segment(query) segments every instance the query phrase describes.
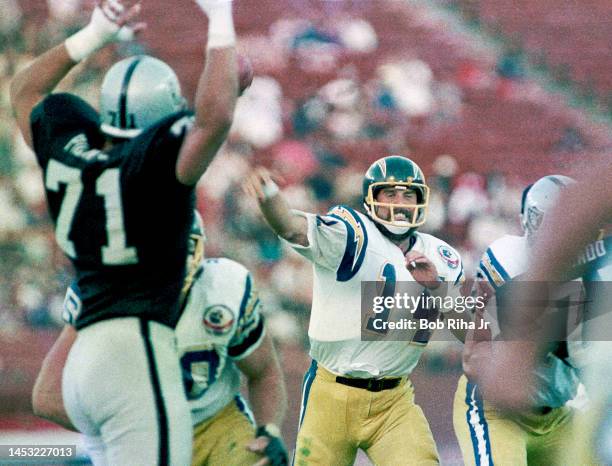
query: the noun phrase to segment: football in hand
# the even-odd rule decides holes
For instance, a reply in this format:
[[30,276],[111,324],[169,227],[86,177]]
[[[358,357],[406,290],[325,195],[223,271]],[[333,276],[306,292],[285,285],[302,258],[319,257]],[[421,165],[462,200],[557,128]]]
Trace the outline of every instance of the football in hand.
[[254,75],[253,67],[250,60],[246,56],[239,54],[238,57],[238,65],[239,87],[239,95],[243,94],[245,90],[249,88],[252,82]]

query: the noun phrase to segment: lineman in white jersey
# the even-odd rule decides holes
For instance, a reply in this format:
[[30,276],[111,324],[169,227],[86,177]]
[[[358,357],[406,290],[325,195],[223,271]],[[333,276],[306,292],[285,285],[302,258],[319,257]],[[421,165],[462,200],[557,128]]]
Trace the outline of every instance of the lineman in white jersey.
[[270,465],[287,465],[287,455],[281,440],[279,428],[284,418],[285,408],[285,391],[283,377],[271,339],[265,335],[264,323],[260,311],[261,305],[251,275],[245,267],[229,258],[204,259],[196,273],[194,284],[190,290],[184,313],[177,326],[176,331],[180,360],[194,427],[193,466],[222,466],[255,464],[262,460],[262,455],[255,452],[264,439],[255,442],[255,420],[246,402],[240,394],[240,373],[245,374],[251,400],[257,419],[261,424],[257,431],[257,436],[268,437],[263,446]]
[[[459,380],[454,402],[454,427],[466,465],[494,465],[562,464],[563,458],[556,458],[560,449],[567,441],[575,411],[565,404],[576,396],[580,381],[578,370],[569,358],[567,341],[553,342],[536,369],[537,389],[531,395],[531,407],[517,414],[504,413],[495,409],[483,398],[476,381],[463,375]],[[547,210],[551,207],[562,189],[573,182],[570,178],[559,175],[550,175],[540,179],[524,190],[521,208],[521,221],[525,234],[521,236],[506,235],[493,242],[483,255],[478,267],[475,284],[475,292],[488,298],[487,312],[494,325],[493,338],[506,326],[508,305],[504,286],[526,272],[535,236]],[[582,298],[582,285],[579,281],[566,284],[556,297],[559,312],[565,313],[576,312]],[[466,373],[470,372],[469,361],[466,361]]]
[[[285,384],[272,341],[266,334],[257,291],[249,271],[239,263],[226,258],[204,259],[204,236],[200,218],[196,211],[196,217],[190,238],[188,273],[183,290],[183,312],[176,328],[177,343],[185,388],[190,405],[194,436],[192,464],[200,466],[233,466],[251,465],[268,460],[267,464],[279,466],[287,464],[287,454],[281,439],[278,426],[283,423],[286,407]],[[65,357],[71,346],[73,327],[67,326],[44,363],[33,394],[33,405],[36,413],[68,428],[72,427],[64,412],[57,382]],[[104,446],[98,437],[88,435],[84,441],[95,466],[104,465]],[[67,294],[64,317],[70,324],[78,312],[78,292],[70,287]],[[240,393],[240,372],[246,376],[250,400],[255,412],[255,417]],[[260,425],[256,429],[255,418]]]
[[[433,236],[416,232],[416,228],[425,222],[429,193],[422,171],[413,161],[401,156],[389,156],[376,161],[366,173],[363,187],[365,214],[337,205],[326,216],[290,211],[283,197],[265,169],[256,169],[247,182],[246,192],[257,198],[266,220],[276,233],[313,264],[314,284],[309,333],[313,363],[305,377],[299,430],[294,461],[296,465],[351,465],[360,447],[377,465],[422,464],[438,464],[438,455],[428,424],[420,408],[414,403],[413,390],[408,378],[418,361],[430,336],[428,330],[407,332],[404,341],[362,341],[361,298],[362,282],[384,282],[385,294],[393,295],[399,282],[418,282],[433,295],[447,293],[456,297],[463,275],[460,256],[447,244]],[[419,317],[437,319],[438,309],[430,309],[429,316],[422,313]]]
[[550,329],[543,326],[533,326],[533,322],[539,320],[543,302],[547,303],[547,290],[541,286],[541,281],[555,283],[581,276],[586,289],[586,308],[582,320],[584,347],[581,355],[574,355],[572,346],[568,349],[572,360],[581,363],[581,373],[589,398],[589,408],[578,422],[582,424],[575,429],[572,442],[568,442],[562,452],[565,457],[565,464],[612,464],[612,340],[610,336],[612,325],[610,282],[612,278],[612,238],[610,231],[612,216],[612,197],[610,193],[610,180],[612,176],[612,165],[607,154],[599,159],[590,160],[588,165],[576,172],[577,183],[567,187],[547,214],[536,240],[524,282],[527,286],[510,296],[517,302],[533,302],[539,305],[530,307],[514,305],[512,309],[512,332],[531,332],[532,339],[526,340],[495,342],[481,341],[477,336],[466,341],[464,356],[472,361],[481,386],[491,401],[508,409],[517,409],[525,405],[528,399],[531,374],[546,341],[550,338]]

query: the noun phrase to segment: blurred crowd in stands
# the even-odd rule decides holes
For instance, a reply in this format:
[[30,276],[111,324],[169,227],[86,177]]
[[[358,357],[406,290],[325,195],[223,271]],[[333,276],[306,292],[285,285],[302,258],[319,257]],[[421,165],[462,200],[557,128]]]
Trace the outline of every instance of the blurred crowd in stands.
[[[242,50],[252,57],[257,75],[250,89],[241,97],[229,141],[198,185],[198,207],[204,218],[207,234],[206,256],[227,256],[246,264],[254,274],[275,336],[281,341],[305,343],[311,291],[311,265],[281,243],[262,222],[256,204],[241,191],[242,182],[254,163],[263,163],[276,170],[292,207],[321,214],[337,203],[360,208],[363,171],[377,158],[394,153],[408,155],[424,167],[432,191],[428,221],[421,231],[432,233],[456,247],[462,254],[468,277],[488,243],[505,233],[520,233],[518,217],[521,191],[526,183],[535,180],[527,173],[509,175],[492,170],[467,172],[456,155],[442,150],[426,159],[411,147],[411,134],[432,134],[463,119],[465,91],[476,87],[493,88],[503,98],[524,78],[520,53],[511,50],[498,56],[489,70],[468,63],[458,69],[453,79],[437,77],[427,60],[410,53],[403,56],[381,49],[380,33],[365,19],[343,13],[334,18],[332,7],[324,19],[291,16],[275,20],[263,36],[250,36],[243,39]],[[0,248],[0,332],[13,333],[25,328],[49,328],[61,326],[61,301],[72,274],[54,241],[44,199],[41,176],[33,155],[21,140],[10,114],[7,88],[13,72],[37,54],[68,35],[81,24],[85,1],[49,0],[47,23],[27,22],[16,0],[0,0]],[[95,104],[97,85],[104,70],[120,55],[147,50],[133,43],[124,50],[99,54],[63,85]],[[318,78],[317,85],[298,97],[290,89],[294,76],[282,74],[287,65]],[[586,144],[579,132],[571,128],[559,143],[577,146]],[[376,61],[366,79],[356,63]],[[368,153],[368,159],[354,155]]]

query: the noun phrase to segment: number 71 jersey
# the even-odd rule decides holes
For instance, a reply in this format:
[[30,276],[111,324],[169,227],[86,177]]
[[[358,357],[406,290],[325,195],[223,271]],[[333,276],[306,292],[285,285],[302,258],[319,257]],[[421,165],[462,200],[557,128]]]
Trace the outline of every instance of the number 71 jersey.
[[95,110],[80,98],[69,94],[51,94],[34,108],[30,117],[34,151],[42,169],[49,211],[55,225],[56,241],[75,267],[82,308],[76,322],[77,330],[103,319],[128,316],[144,317],[174,327],[179,317],[178,299],[182,285],[187,253],[187,239],[193,216],[193,189],[176,181],[175,165],[189,116],[183,112],[172,115],[152,126],[135,138],[115,145],[104,151],[105,137],[99,130],[99,117]]

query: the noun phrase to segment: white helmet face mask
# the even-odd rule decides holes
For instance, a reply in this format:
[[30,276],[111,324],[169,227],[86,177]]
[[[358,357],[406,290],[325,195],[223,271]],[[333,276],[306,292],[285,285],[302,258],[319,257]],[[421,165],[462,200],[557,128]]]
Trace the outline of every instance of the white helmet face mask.
[[182,96],[178,79],[174,72],[167,64],[153,57],[141,55],[125,59],[112,66],[106,74],[102,85],[100,99],[101,129],[104,133],[114,137],[123,138],[131,138],[137,136],[146,128],[159,120],[185,108],[186,104],[185,100]]
[[525,233],[529,241],[533,241],[538,230],[543,222],[545,213],[553,207],[557,199],[563,188],[576,182],[572,178],[561,175],[549,175],[540,179],[532,185],[525,196],[521,214],[521,223]]

